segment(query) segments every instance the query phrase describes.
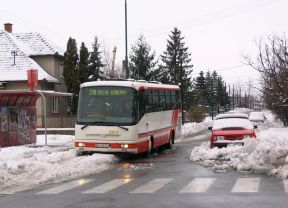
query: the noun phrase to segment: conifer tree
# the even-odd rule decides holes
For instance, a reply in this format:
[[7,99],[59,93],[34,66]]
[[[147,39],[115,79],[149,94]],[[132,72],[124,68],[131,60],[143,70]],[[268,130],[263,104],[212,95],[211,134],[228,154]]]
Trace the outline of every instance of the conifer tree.
[[65,84],[67,88],[67,92],[72,93],[73,93],[72,101],[68,103],[68,104],[72,113],[76,113],[77,110],[78,96],[80,85],[79,80],[78,61],[78,57],[76,40],[70,37],[67,44],[67,49],[65,53],[64,54],[64,69],[63,73]]
[[207,105],[206,88],[206,81],[204,76],[204,72],[202,71],[200,71],[199,76],[196,78],[195,83],[196,81],[195,86],[195,94],[196,98],[195,98],[197,103],[201,105]]
[[191,60],[191,53],[188,52],[188,47],[185,47],[184,37],[181,36],[181,32],[178,28],[174,28],[169,36],[169,40],[167,40],[166,50],[161,57],[162,64],[159,67],[160,71],[163,71],[167,77],[160,77],[160,81],[164,83],[175,84],[181,84],[181,90],[184,103],[183,109],[188,109],[190,97],[189,91],[191,87],[191,79],[189,76],[192,72],[193,65],[190,64]]
[[88,63],[89,53],[87,48],[83,42],[82,43],[80,49],[79,66],[79,79],[80,83],[83,83],[88,81],[89,74],[88,67]]
[[100,47],[100,44],[98,43],[98,39],[96,36],[94,39],[94,43],[92,44],[93,50],[90,54],[89,60],[88,63],[89,63],[88,68],[89,74],[89,78],[92,77],[92,80],[101,80],[105,79],[104,74],[102,70],[102,69],[105,65],[102,63],[101,58],[101,52],[99,51]]
[[132,46],[132,50],[130,54],[129,70],[131,71],[131,78],[139,80],[140,79],[146,80],[149,81],[153,79],[154,78],[153,76],[154,68],[156,64],[155,57],[155,52],[151,53],[151,47],[145,40],[144,36],[140,34],[140,36],[135,44],[135,45]]

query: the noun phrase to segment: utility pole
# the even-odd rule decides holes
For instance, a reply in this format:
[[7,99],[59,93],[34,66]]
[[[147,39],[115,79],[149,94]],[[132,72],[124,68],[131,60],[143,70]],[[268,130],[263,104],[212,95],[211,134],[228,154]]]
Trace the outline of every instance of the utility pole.
[[239,107],[242,107],[242,100],[241,96],[242,98],[241,87],[240,85],[240,97],[239,98],[240,102]]
[[128,49],[127,34],[127,4],[126,0],[125,1],[125,52],[126,50],[125,55],[125,65],[126,75],[126,79],[130,78],[129,77],[128,61]]
[[234,87],[234,83],[233,85],[233,110],[235,107],[235,100]]
[[229,110],[231,110],[231,101],[232,101],[231,97],[230,84],[229,85],[229,92],[228,96],[229,100]]
[[115,78],[115,65],[116,53],[117,47],[115,46],[113,50],[113,56],[112,60],[111,75],[110,76],[112,79]]
[[180,87],[181,99],[182,115],[182,125],[184,125],[184,108],[183,93],[183,79],[182,75],[183,77],[183,71],[182,73],[183,67],[183,62],[182,57],[181,55],[181,59],[180,72],[180,85],[181,85]]
[[211,79],[211,106],[212,120],[213,120],[214,112],[214,108],[213,101],[214,103],[213,98],[213,79]]

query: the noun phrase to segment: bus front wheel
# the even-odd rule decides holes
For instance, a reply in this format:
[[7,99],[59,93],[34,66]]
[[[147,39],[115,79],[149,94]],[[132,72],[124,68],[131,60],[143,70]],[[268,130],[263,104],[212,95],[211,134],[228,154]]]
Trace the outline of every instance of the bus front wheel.
[[149,157],[151,155],[153,148],[153,138],[150,138],[150,139],[147,146],[147,150],[145,154],[146,157]]

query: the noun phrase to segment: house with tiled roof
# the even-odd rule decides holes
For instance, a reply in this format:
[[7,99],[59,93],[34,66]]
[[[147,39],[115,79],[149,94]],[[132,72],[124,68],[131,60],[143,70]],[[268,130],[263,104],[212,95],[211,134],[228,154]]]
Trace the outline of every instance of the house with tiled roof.
[[[63,75],[63,71],[64,51],[51,42],[41,34],[35,32],[33,33],[13,33],[12,28],[12,24],[8,23],[4,25],[4,30],[0,30],[0,90],[28,90],[27,79],[27,70],[32,69],[38,70],[38,85],[37,90],[53,91],[58,92],[66,92],[66,88]],[[63,116],[67,115],[68,107],[66,97],[53,96],[46,99],[46,110],[47,118],[51,120],[51,124],[50,127],[59,127],[59,125],[53,126],[53,124],[59,123],[59,118],[63,118]],[[42,118],[44,114],[43,100],[39,99],[37,102],[37,113],[38,127],[43,127],[43,120]]]

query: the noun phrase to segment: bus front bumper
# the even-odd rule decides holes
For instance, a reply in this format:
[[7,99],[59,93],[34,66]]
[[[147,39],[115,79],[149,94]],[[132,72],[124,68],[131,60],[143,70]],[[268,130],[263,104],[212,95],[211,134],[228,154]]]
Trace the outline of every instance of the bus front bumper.
[[97,142],[93,141],[94,142],[88,141],[75,141],[74,146],[76,151],[79,152],[94,152],[113,153],[130,153],[135,154],[143,152],[145,152],[147,148],[147,141],[143,141],[135,143],[122,142],[116,143],[115,142],[111,143],[101,141]]

